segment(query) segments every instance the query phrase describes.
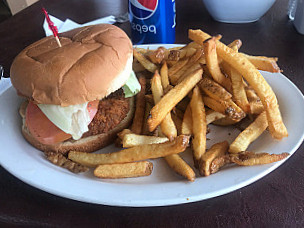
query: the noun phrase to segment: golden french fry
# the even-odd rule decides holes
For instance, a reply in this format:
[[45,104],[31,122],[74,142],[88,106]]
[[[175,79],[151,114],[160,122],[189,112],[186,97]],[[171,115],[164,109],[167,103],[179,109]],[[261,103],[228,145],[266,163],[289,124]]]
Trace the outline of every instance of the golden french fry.
[[195,54],[196,50],[195,48],[185,46],[185,47],[180,50],[180,59],[185,58],[187,58],[193,56]]
[[181,135],[182,134],[181,132],[182,120],[177,114],[173,113],[172,112],[172,116],[171,116],[174,123],[176,127],[177,131],[177,135]]
[[143,121],[142,134],[144,135],[148,135],[150,134],[147,122],[148,117],[154,103],[153,101],[153,104],[152,104],[148,102],[146,102],[145,109],[144,119]]
[[170,80],[171,78],[171,76],[177,72],[184,66],[186,65],[189,59],[183,59],[185,60],[180,60],[176,62],[173,66],[169,68],[168,73]]
[[183,46],[179,46],[175,47],[169,48],[167,50],[171,51],[174,50],[179,50],[183,48]]
[[165,159],[169,166],[177,173],[182,176],[186,178],[190,181],[193,182],[195,178],[195,174],[192,168],[177,154],[171,154],[173,155],[166,156]]
[[206,117],[205,110],[203,100],[198,87],[196,86],[193,91],[193,94],[190,103],[191,111],[192,115],[192,119],[193,141],[192,139],[193,147],[193,152],[194,164],[198,169],[200,159],[205,152],[206,148],[206,130],[207,132]]
[[230,157],[227,153],[226,155],[223,155],[216,158],[211,162],[210,167],[210,172],[211,174],[216,173],[219,169],[227,164],[230,164],[231,162]]
[[257,102],[256,100],[256,102],[252,101],[253,102],[249,102],[250,108],[250,113],[253,114],[259,114],[263,112],[264,111],[264,107],[262,103],[261,102]]
[[187,58],[195,54],[196,50],[197,49],[190,47],[186,46],[181,49],[179,50],[171,50],[168,56],[168,60],[171,61],[177,61],[181,59]]
[[204,54],[198,61],[198,63],[203,64],[201,65],[206,65],[206,58]]
[[183,99],[200,80],[202,77],[202,69],[201,69],[191,73],[191,74],[180,83],[169,91],[168,93],[164,95],[161,99],[151,110],[150,115],[148,120],[149,130],[152,131],[160,124],[165,117],[176,105],[178,103]]
[[147,54],[148,58],[155,64],[160,64],[162,62],[165,57],[165,50],[167,50],[163,47],[159,47],[155,50],[150,50]]
[[236,51],[238,51],[242,45],[242,41],[239,39],[234,40],[232,43],[231,43],[228,45],[227,46]]
[[237,119],[232,119],[226,116],[223,118],[221,118],[213,121],[212,124],[222,126],[226,126],[233,125],[241,121],[243,119],[235,120]]
[[261,56],[253,56],[242,53],[239,53],[246,58],[259,70],[267,71],[272,73],[281,72],[281,71],[278,65],[277,64],[277,58]]
[[126,134],[130,134],[133,133],[130,129],[125,129],[120,132],[116,134],[118,135],[117,136],[122,140]]
[[[162,121],[160,125],[162,133],[169,138],[170,142],[171,141],[177,136],[177,130],[175,125],[171,117],[171,113],[169,111]],[[159,71],[156,71],[151,81],[151,88],[154,100],[154,103],[157,104],[161,99],[164,93],[163,90],[161,83],[161,78],[158,72]]]
[[180,77],[181,77],[186,74],[193,69],[194,66],[197,65],[198,60],[200,59],[203,53],[203,49],[198,49],[193,56],[192,55],[184,66],[174,73],[169,75],[170,80],[173,85],[176,85]]
[[202,69],[201,65],[197,62],[198,63],[193,63],[190,67],[185,70],[183,69],[176,73],[179,74],[180,72],[183,73],[179,76],[177,77],[179,77],[177,81],[174,83],[171,84],[177,85],[178,84],[186,78],[190,74],[194,71],[201,69]]
[[231,144],[229,148],[229,152],[232,153],[239,153],[246,150],[251,142],[252,142],[258,138],[266,129],[268,125],[267,120],[266,114],[267,113],[263,112],[255,119],[255,121],[250,124],[245,130],[240,133],[237,137]]
[[168,61],[178,61],[180,59],[180,55],[181,51],[179,50],[171,50],[169,53],[168,57],[167,58]]
[[181,128],[181,134],[188,135],[192,135],[193,133],[193,129],[192,122],[193,122],[192,118],[192,114],[190,105],[190,103],[187,107],[185,112],[184,115]]
[[246,115],[241,108],[236,105],[231,99],[225,101],[223,100],[216,100],[210,97],[204,96],[203,98],[204,104],[213,110],[221,113],[225,115],[234,120],[239,120],[243,119]]
[[201,49],[202,47],[203,46],[195,42],[191,42],[187,44],[184,48],[188,48]]
[[170,84],[168,74],[168,69],[167,64],[165,61],[160,70],[161,81],[162,83],[162,86],[165,90]]
[[234,102],[246,113],[250,113],[250,105],[248,100],[247,97],[245,89],[245,84],[242,75],[234,69],[230,65],[225,62],[223,62],[222,65],[225,71],[229,76],[231,81],[232,90],[233,98]]
[[134,49],[139,53],[143,54],[141,55],[145,55],[151,50],[144,48],[135,47]]
[[117,152],[102,154],[88,153],[76,151],[70,151],[68,157],[73,161],[86,166],[91,167],[95,167],[101,164],[105,164],[124,163],[156,158],[163,157],[173,154],[179,153],[185,150],[189,143],[189,136],[182,135],[175,138],[174,141],[157,144],[152,144],[137,146],[119,151]]
[[108,179],[127,178],[145,176],[151,175],[153,167],[153,163],[146,161],[139,161],[141,162],[136,162],[120,164],[105,164],[97,166],[97,167],[94,171],[94,175],[99,178]]
[[264,107],[259,97],[258,97],[253,89],[249,87],[246,87],[245,89],[246,95],[248,99],[250,107],[250,114],[259,114],[263,112],[264,111]]
[[[287,130],[282,120],[281,114],[279,108],[277,99],[272,89],[260,73],[256,68],[247,58],[236,52],[219,41],[216,41],[216,48],[218,56],[235,68],[247,81],[253,88],[262,101],[265,111],[266,111],[269,130],[273,138],[277,139],[281,139],[288,136]],[[211,37],[209,35],[200,30],[189,30],[189,38],[202,45],[205,40]]]
[[133,61],[133,65],[132,68],[135,73],[145,71],[146,70],[141,63],[139,63],[136,59]]
[[134,57],[139,61],[137,62],[140,62],[144,68],[153,73],[154,73],[156,69],[157,71],[157,66],[146,58],[146,57],[139,52],[138,53],[136,49],[133,49],[133,53]]
[[211,169],[211,164],[214,159],[221,156],[225,155],[227,152],[229,144],[227,141],[225,141],[223,142],[214,144],[201,158],[200,167],[199,165],[200,174],[205,176],[209,176],[211,172],[210,167]]
[[249,86],[245,87],[245,89],[246,95],[248,99],[250,102],[253,101],[260,101],[260,99],[257,95],[255,91]]
[[279,161],[289,156],[289,153],[276,154],[262,153],[257,153],[246,151],[243,152],[235,155],[230,156],[230,160],[234,163],[241,166],[245,166],[260,165],[267,164]]
[[206,111],[206,123],[207,125],[215,121],[223,118],[226,117],[225,115],[219,112],[217,112],[213,110],[210,109]]
[[142,130],[143,122],[144,122],[145,104],[146,104],[145,99],[146,83],[146,79],[143,77],[139,77],[139,82],[141,86],[141,90],[136,96],[136,106],[133,121],[131,127],[131,131],[136,134],[141,134]]
[[166,61],[168,68],[169,68],[173,67],[177,62],[178,64],[178,60],[166,60]]
[[169,141],[167,137],[148,136],[143,135],[139,135],[130,133],[131,134],[125,134],[123,138],[123,147],[126,148],[142,145],[149,144],[156,144],[163,143]]
[[222,86],[211,79],[205,77],[199,82],[199,86],[202,91],[208,96],[217,100],[228,100],[232,98],[232,95],[224,88]]
[[206,59],[207,67],[212,77],[215,81],[223,86],[229,91],[231,90],[231,83],[229,79],[222,73],[220,68],[219,66],[217,54],[216,49],[216,38],[214,37],[212,38],[207,40],[203,43],[204,47],[205,55]]
[[[189,57],[193,55],[196,51],[196,49],[200,49],[203,47],[194,42],[192,42],[183,47],[180,47],[178,50],[179,53],[178,54],[176,53],[172,53],[173,57],[172,55],[172,60],[176,60]],[[177,56],[175,55],[178,55],[178,58],[176,58]],[[170,49],[170,53],[171,55],[171,51]],[[173,50],[175,51],[178,49]]]

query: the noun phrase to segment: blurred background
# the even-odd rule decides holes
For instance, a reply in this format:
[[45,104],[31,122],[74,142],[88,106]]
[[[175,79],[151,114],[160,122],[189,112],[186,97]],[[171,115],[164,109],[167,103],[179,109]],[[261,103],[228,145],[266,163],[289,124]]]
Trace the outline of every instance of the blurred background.
[[23,9],[38,1],[39,0],[0,0],[0,23],[8,18],[13,15],[17,13]]

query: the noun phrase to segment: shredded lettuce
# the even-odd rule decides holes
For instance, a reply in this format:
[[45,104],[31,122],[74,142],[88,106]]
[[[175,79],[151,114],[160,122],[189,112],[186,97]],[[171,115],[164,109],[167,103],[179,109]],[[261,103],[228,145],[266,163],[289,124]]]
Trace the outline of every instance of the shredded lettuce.
[[137,79],[135,74],[134,71],[132,71],[130,76],[126,83],[122,88],[123,88],[124,92],[126,98],[134,96],[141,90],[141,86]]

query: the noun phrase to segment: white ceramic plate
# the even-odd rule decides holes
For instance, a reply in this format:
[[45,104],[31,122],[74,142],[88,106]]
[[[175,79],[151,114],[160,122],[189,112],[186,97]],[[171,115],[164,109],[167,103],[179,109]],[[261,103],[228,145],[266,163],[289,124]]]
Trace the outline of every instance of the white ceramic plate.
[[[80,201],[100,204],[122,206],[159,206],[179,204],[207,199],[228,193],[254,182],[274,170],[286,160],[272,164],[249,167],[230,166],[208,177],[197,177],[194,183],[190,183],[177,175],[169,169],[166,163],[161,159],[152,160],[154,167],[152,175],[147,177],[111,180],[101,180],[94,177],[91,172],[83,174],[74,174],[52,164],[45,159],[42,153],[27,143],[22,136],[20,130],[21,120],[18,114],[18,107],[22,100],[16,94],[14,89],[10,88],[0,96],[0,163],[10,173],[26,183],[45,191],[56,195]],[[265,151],[271,153],[288,152],[292,155],[303,141],[304,133],[304,124],[301,113],[304,113],[304,101],[303,96],[296,86],[283,75],[279,73],[274,74],[261,72],[272,87],[278,98],[283,118],[289,132],[289,137],[278,142],[272,139],[270,135],[266,132],[248,148],[254,151]],[[207,146],[223,140],[231,142],[238,133],[238,129],[217,127],[212,126]],[[192,166],[191,156],[187,150],[182,155]],[[102,152],[107,152],[119,150],[111,146],[102,150]],[[158,45],[150,45],[150,48],[154,48]]]

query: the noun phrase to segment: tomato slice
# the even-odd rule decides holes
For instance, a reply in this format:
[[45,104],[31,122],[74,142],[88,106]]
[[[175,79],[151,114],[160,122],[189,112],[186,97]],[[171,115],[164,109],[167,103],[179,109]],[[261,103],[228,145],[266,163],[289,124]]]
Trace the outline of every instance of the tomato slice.
[[[37,105],[32,102],[29,102],[26,112],[26,125],[28,129],[34,138],[40,142],[44,144],[55,144],[66,140],[72,137],[71,135],[66,133],[53,124],[40,109]],[[98,100],[89,102],[87,106],[91,122],[98,110],[98,106],[99,102]]]

